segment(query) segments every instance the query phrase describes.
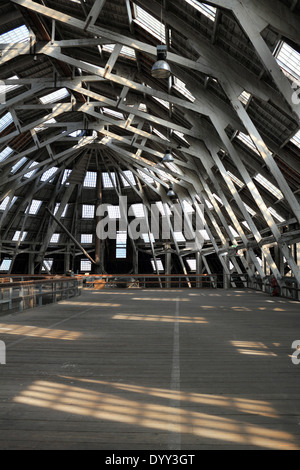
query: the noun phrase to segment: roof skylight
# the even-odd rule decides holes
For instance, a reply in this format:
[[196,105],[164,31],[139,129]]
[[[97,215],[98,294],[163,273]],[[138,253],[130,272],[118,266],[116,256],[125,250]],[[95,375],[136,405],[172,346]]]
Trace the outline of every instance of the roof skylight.
[[282,193],[275,185],[268,181],[265,177],[260,174],[257,174],[255,177],[256,180],[262,185],[271,193],[278,199],[283,199],[283,197],[284,197]]
[[0,162],[5,161],[7,157],[13,153],[13,149],[9,148],[11,147],[6,147],[0,154]]
[[19,241],[20,239],[21,243],[26,238],[27,234],[27,232],[22,232],[22,236],[21,233],[21,231],[15,231],[14,236],[13,235],[12,241]]
[[36,215],[39,210],[41,206],[43,201],[33,199],[30,205],[27,209],[26,212],[28,211],[28,214],[31,215]]
[[14,164],[11,170],[12,173],[15,173],[27,160],[27,158],[26,157],[22,157],[15,165]]
[[286,43],[282,40],[275,54],[276,59],[282,70],[290,79],[295,80],[300,80],[300,54]]
[[80,268],[81,272],[90,272],[92,267],[91,262],[89,259],[82,259],[80,262]]
[[127,255],[126,244],[127,246],[127,232],[125,231],[119,231],[117,232],[116,243],[116,258],[121,259],[126,259]]
[[[120,53],[121,56],[131,59],[135,59],[136,58],[135,54],[135,50],[127,46],[123,46]],[[104,51],[112,53],[114,49],[115,45],[116,44],[105,44],[101,47]]]
[[59,242],[60,234],[56,233],[54,233],[51,238],[50,241],[51,244],[55,244]]
[[44,182],[45,181],[49,180],[50,183],[52,181],[48,179],[52,178],[50,177],[55,174],[58,169],[57,167],[53,167],[51,168],[42,174],[41,178],[39,179]]
[[[10,198],[8,195],[7,197],[5,197],[2,201],[0,205],[0,210],[2,211],[6,210],[7,207],[9,202]],[[11,208],[15,201],[16,201],[17,197],[13,197],[13,199],[12,200],[9,208]]]
[[166,42],[166,37],[165,26],[158,20],[152,15],[148,13],[143,9],[137,5],[133,4],[135,17],[134,22],[138,24],[148,32],[154,36],[155,38],[164,43]]
[[95,210],[95,206],[93,205],[82,205],[82,218],[87,219],[92,219],[94,218]]
[[7,112],[0,120],[0,132],[1,132],[5,129],[13,122],[13,118],[10,112]]
[[244,187],[244,183],[238,178],[229,171],[227,172],[229,176],[232,180],[238,187],[242,188]]
[[102,176],[103,184],[104,188],[108,189],[110,188],[114,188],[116,184],[116,177],[115,173],[110,173],[105,172],[101,174],[103,175]]
[[186,84],[182,81],[176,77],[174,77],[174,88],[178,91],[184,96],[192,102],[196,101],[195,100],[195,98],[190,91],[186,88]]
[[191,272],[195,272],[196,270],[196,259],[187,259],[187,261],[189,268]]
[[291,142],[297,146],[299,149],[300,147],[300,131],[298,131],[296,135],[291,139]]
[[40,98],[40,100],[42,103],[43,104],[53,103],[63,99],[69,96],[69,93],[67,89],[66,88],[62,88],[60,89],[55,91]]
[[1,35],[0,36],[0,44],[16,43],[29,41],[30,37],[29,31],[25,24],[19,27],[9,31]]
[[216,12],[216,8],[208,5],[197,0],[186,0],[186,2],[193,6],[201,13],[211,20],[213,21],[215,20]]
[[[164,267],[162,262],[161,259],[157,259],[156,262],[158,271],[160,272],[164,272]],[[152,267],[154,272],[156,272],[156,267],[154,259],[151,260]]]
[[269,207],[268,209],[274,218],[278,220],[280,223],[284,222],[285,219],[280,216],[272,207]]
[[[123,172],[124,176],[121,173],[121,177],[124,187],[130,187],[130,182],[132,185],[136,185],[136,182],[133,174],[132,171],[128,170],[127,170]],[[126,175],[126,179],[125,177]]]
[[95,172],[87,171],[86,174],[83,185],[84,187],[95,188],[97,183],[97,172]]
[[93,234],[81,234],[81,243],[84,244],[92,244],[93,242]]
[[3,259],[0,266],[0,271],[4,272],[9,270],[12,262],[12,260],[7,258],[5,259]]
[[238,139],[240,140],[250,148],[256,153],[259,154],[259,153],[250,136],[245,134],[241,132],[239,132],[237,136]]

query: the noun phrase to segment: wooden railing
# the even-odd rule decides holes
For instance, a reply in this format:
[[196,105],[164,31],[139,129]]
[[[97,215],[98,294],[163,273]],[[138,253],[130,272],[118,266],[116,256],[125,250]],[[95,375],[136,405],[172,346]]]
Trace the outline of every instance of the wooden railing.
[[171,275],[159,274],[161,275],[151,274],[119,275],[104,274],[106,275],[95,275],[83,276],[84,286],[88,288],[100,289],[107,288],[186,288],[217,288],[218,284],[218,276],[214,274],[215,275],[184,275],[186,274]]
[[70,277],[52,276],[38,276],[15,275],[11,276],[0,277],[0,314],[7,313],[13,311],[21,311],[25,309],[31,308],[57,302],[80,295],[82,290],[83,281],[81,276]]

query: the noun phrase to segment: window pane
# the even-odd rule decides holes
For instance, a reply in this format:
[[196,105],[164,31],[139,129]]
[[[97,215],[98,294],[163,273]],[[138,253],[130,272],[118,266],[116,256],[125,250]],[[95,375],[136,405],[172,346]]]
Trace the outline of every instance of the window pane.
[[83,218],[92,219],[94,218],[95,206],[93,205],[83,205],[82,208],[82,216]]

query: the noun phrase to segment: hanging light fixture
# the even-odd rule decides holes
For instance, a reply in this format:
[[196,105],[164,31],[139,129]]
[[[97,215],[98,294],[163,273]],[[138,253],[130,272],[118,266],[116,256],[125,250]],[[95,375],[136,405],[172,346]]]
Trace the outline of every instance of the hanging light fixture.
[[171,70],[170,66],[167,61],[167,46],[163,44],[162,45],[163,37],[163,0],[161,0],[161,35],[160,33],[161,39],[161,44],[157,46],[157,60],[153,66],[151,72],[152,77],[160,79],[165,79],[170,77],[171,75]]
[[176,195],[173,189],[173,185],[171,184],[167,193],[167,196],[171,198],[176,197]]
[[167,149],[164,157],[163,158],[162,162],[165,163],[171,163],[175,160],[174,159],[170,149]]
[[171,70],[170,66],[166,60],[167,56],[167,49],[166,45],[161,45],[157,46],[157,60],[153,66],[151,72],[152,77],[156,78],[161,79],[169,78],[171,75]]

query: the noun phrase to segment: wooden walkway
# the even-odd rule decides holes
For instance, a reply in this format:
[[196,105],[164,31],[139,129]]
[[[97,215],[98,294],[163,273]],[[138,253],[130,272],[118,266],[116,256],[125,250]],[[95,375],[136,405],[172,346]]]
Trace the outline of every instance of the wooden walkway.
[[300,340],[300,304],[261,293],[235,290],[125,290],[85,291],[81,297],[57,304],[0,317],[0,339],[6,344],[6,365],[0,363],[0,449],[34,449],[160,450],[243,449],[300,449],[300,365],[293,364],[291,346],[294,340]]

